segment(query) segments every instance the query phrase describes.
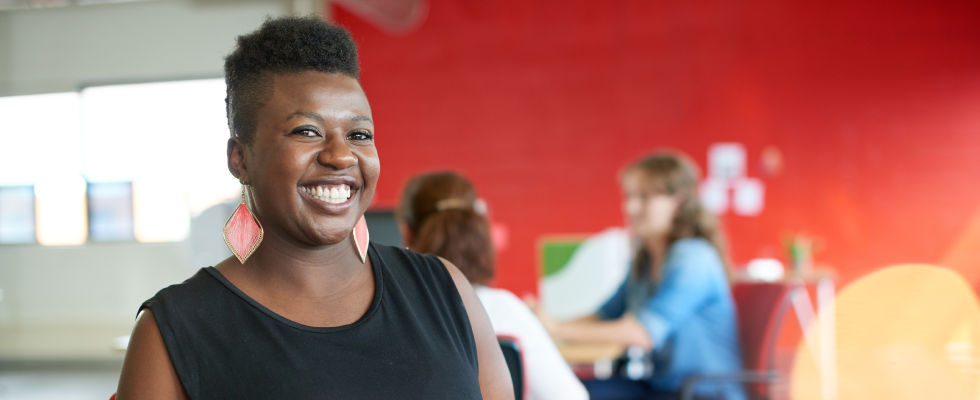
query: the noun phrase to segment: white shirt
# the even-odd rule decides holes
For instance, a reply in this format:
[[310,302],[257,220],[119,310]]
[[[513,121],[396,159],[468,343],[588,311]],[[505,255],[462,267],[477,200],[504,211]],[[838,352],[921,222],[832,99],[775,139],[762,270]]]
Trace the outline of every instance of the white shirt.
[[475,291],[487,312],[495,332],[499,336],[515,337],[520,347],[524,372],[525,398],[529,400],[587,400],[589,396],[583,385],[574,374],[533,312],[519,299],[509,291],[481,286],[475,286]]

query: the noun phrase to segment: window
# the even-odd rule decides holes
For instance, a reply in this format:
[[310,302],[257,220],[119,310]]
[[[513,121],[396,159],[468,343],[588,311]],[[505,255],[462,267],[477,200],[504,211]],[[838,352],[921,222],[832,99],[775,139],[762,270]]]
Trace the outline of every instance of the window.
[[38,243],[51,246],[70,245],[77,245],[85,243],[88,231],[87,227],[86,192],[87,184],[84,179],[79,176],[66,175],[60,177],[56,176],[38,180],[34,186],[36,205],[35,215]]
[[237,181],[228,173],[224,156],[228,132],[224,107],[225,87],[222,79],[89,87],[80,92],[0,98],[0,244],[37,242],[43,245],[72,245],[92,241],[138,240],[144,242],[183,241],[188,235],[190,218],[211,206],[236,198],[240,189]]
[[143,242],[175,241],[184,239],[188,236],[190,216],[236,196],[240,187],[237,181],[228,173],[224,154],[229,134],[225,114],[225,85],[221,79],[91,87],[81,91],[81,103],[84,114],[82,130],[84,158],[83,173],[90,183],[132,181],[134,238]]
[[0,244],[35,243],[35,223],[34,190],[32,186],[11,186],[7,187],[0,187]]
[[88,185],[87,195],[88,205],[88,217],[89,239],[95,241],[125,241],[133,239],[133,205],[132,186],[130,182],[118,182],[116,183],[92,183]]
[[[23,189],[14,189],[0,199],[0,210],[8,210],[0,223],[0,231],[16,231],[20,239],[25,239],[28,231],[20,225],[30,219],[35,225],[33,229],[37,242],[46,245],[66,245],[83,243],[85,239],[84,181],[80,177],[81,170],[79,93],[57,93],[51,94],[0,98],[0,186],[33,187],[32,204],[29,210],[24,202],[28,195]],[[0,239],[0,243],[11,243],[4,239]]]

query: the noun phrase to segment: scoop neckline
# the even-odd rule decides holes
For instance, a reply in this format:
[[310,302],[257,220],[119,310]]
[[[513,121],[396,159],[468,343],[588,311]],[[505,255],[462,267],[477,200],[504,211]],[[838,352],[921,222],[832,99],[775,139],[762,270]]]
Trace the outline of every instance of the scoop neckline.
[[374,247],[374,244],[369,242],[369,248],[368,255],[372,263],[372,268],[375,278],[375,292],[369,309],[357,320],[349,324],[331,327],[319,327],[302,324],[286,318],[266,307],[246,294],[229,281],[223,274],[212,266],[203,269],[218,281],[227,289],[242,299],[248,304],[270,317],[292,328],[311,332],[324,333],[338,332],[354,328],[366,322],[379,309],[383,294],[383,281],[384,277],[381,258]]

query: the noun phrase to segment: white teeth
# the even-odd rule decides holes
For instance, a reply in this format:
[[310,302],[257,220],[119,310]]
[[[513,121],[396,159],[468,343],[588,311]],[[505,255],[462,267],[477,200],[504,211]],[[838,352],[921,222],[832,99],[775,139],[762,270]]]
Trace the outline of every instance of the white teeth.
[[341,185],[332,187],[326,186],[306,187],[302,187],[302,190],[306,193],[319,200],[335,204],[345,203],[351,196],[351,187],[347,185]]

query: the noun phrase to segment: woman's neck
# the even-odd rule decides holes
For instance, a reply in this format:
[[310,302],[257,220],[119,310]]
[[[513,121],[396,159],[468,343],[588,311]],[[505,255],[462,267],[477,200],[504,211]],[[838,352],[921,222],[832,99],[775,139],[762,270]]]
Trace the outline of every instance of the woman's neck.
[[648,237],[643,240],[643,244],[647,250],[654,259],[658,260],[663,257],[667,244],[667,235],[657,235],[655,236]]
[[[355,282],[364,280],[366,272],[370,276],[370,267],[359,259],[352,243],[347,240],[332,245],[315,248],[298,246],[291,241],[283,240],[270,231],[266,238],[245,265],[231,262],[218,268],[224,274],[231,275],[254,282],[263,282],[265,287],[272,286],[277,287],[286,292],[297,293],[315,297],[329,297],[345,291]],[[239,282],[231,281],[237,286]]]

